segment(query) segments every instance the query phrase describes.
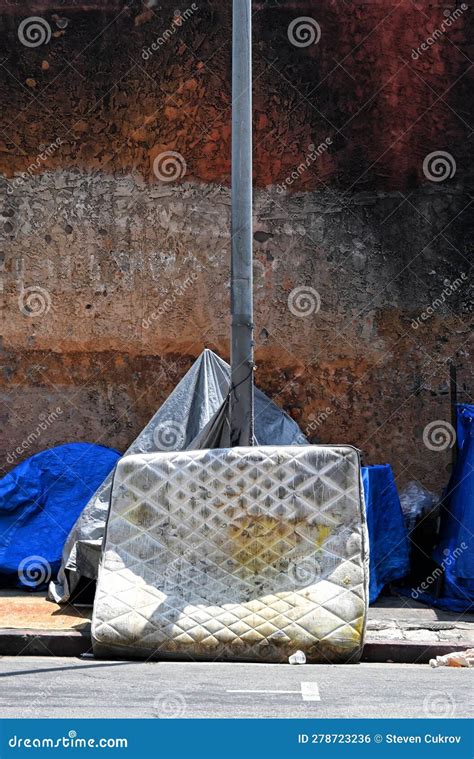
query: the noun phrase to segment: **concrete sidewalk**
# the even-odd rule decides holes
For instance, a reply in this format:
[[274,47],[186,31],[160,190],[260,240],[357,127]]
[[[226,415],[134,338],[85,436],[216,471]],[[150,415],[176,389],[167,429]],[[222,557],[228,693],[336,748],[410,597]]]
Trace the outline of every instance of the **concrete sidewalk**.
[[[385,596],[378,600],[369,610],[366,639],[363,660],[369,662],[424,663],[437,655],[474,646],[474,614],[455,614],[428,607],[402,596]],[[11,655],[77,656],[91,651],[90,636],[90,622],[93,608],[67,605],[60,606],[47,600],[46,594],[15,591],[0,591],[0,656]]]
[[45,593],[40,593],[17,590],[0,590],[0,640],[5,629],[29,629],[59,631],[89,629],[92,612],[92,607],[80,607],[69,605],[59,605],[48,600]]
[[458,650],[474,647],[474,613],[453,613],[426,606],[404,596],[382,596],[369,610],[363,661],[384,662],[389,660],[404,663],[423,663],[436,656]]

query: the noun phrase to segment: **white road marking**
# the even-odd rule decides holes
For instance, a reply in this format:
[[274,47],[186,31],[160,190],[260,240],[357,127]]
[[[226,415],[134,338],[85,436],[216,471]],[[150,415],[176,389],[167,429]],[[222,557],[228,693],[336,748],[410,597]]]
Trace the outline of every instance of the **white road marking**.
[[302,692],[299,690],[250,690],[244,689],[246,690],[227,690],[228,693],[245,693],[266,694],[299,694]]
[[321,701],[318,685],[316,682],[301,682],[301,692],[303,701]]
[[318,684],[315,682],[301,682],[301,690],[284,690],[262,689],[228,689],[226,693],[238,693],[261,694],[296,694],[302,696],[303,701],[321,701]]

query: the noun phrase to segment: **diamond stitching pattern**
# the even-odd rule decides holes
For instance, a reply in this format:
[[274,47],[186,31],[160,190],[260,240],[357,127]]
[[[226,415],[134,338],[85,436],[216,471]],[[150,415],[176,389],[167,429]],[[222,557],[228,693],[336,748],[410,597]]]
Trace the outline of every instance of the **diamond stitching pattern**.
[[350,448],[306,446],[302,447],[267,447],[129,455],[120,460],[115,474],[108,527],[101,565],[93,621],[93,642],[96,650],[154,657],[183,656],[199,659],[239,659],[281,661],[300,647],[311,661],[337,661],[350,659],[361,650],[367,603],[367,544],[358,455]]

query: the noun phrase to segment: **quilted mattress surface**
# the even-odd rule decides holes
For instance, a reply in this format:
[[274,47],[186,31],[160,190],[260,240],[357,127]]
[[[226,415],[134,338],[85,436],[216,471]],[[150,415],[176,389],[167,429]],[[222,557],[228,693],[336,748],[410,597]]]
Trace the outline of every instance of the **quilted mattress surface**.
[[368,551],[358,451],[349,447],[295,446],[221,449],[130,455],[121,459],[116,468],[91,630],[96,656],[210,660],[285,661],[299,648],[310,662],[357,661],[361,654],[367,609]]

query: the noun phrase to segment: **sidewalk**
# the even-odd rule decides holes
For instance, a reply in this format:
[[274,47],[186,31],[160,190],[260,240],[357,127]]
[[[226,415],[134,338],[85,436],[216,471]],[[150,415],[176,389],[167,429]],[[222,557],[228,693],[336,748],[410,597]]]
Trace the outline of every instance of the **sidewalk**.
[[372,662],[393,661],[402,663],[425,662],[436,656],[458,650],[474,647],[474,613],[462,614],[448,612],[421,604],[409,598],[398,596],[383,596],[369,609],[366,638],[363,660]]
[[[369,610],[366,639],[363,660],[371,662],[423,663],[437,655],[474,646],[474,614],[459,615],[428,607],[403,597],[391,596],[381,598]],[[90,651],[90,623],[93,608],[87,607],[60,606],[47,600],[46,594],[0,590],[0,655],[32,655],[77,656]]]
[[90,621],[92,614],[92,608],[79,608],[68,605],[61,606],[47,600],[46,593],[33,593],[16,590],[0,590],[0,656],[11,655],[77,656],[90,650]]

